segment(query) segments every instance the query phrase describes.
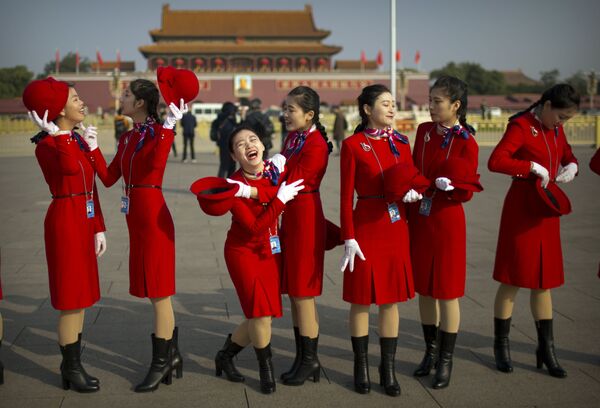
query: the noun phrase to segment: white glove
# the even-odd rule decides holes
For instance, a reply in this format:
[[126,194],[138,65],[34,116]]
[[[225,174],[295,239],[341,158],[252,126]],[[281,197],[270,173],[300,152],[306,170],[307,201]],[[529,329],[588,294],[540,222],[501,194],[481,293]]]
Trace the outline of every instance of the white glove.
[[574,178],[578,171],[578,165],[573,162],[563,167],[556,178],[556,182],[559,183],[566,183],[571,182]]
[[232,184],[236,184],[239,186],[239,190],[235,193],[235,197],[250,198],[251,194],[251,186],[248,185],[242,182],[228,178],[226,180],[227,182]]
[[163,128],[172,130],[175,126],[176,122],[181,119],[184,114],[188,112],[188,108],[187,104],[185,104],[183,99],[180,99],[180,105],[179,109],[173,102],[169,106],[169,112],[167,116],[163,125]]
[[284,204],[293,199],[297,195],[300,190],[304,189],[304,185],[300,185],[303,181],[303,179],[299,179],[294,182],[287,185],[285,180],[282,182],[279,189],[277,193],[277,198]]
[[410,189],[405,195],[402,200],[405,203],[413,203],[423,198],[424,197],[413,189]]
[[281,154],[277,153],[272,158],[268,159],[276,166],[280,173],[284,171],[286,160],[287,160],[285,156]]
[[454,190],[454,186],[451,185],[451,180],[445,177],[438,177],[440,178],[436,178],[435,183],[436,187],[441,190],[444,191],[450,191]]
[[542,179],[541,186],[544,188],[546,188],[549,182],[549,174],[548,170],[544,167],[537,163],[532,161],[531,164],[531,172]]
[[340,270],[343,272],[349,264],[349,271],[353,273],[354,267],[354,259],[356,254],[361,260],[365,261],[366,259],[361,250],[358,243],[355,239],[349,239],[345,241],[345,252],[340,262]]
[[53,122],[47,120],[48,114],[48,110],[46,110],[43,119],[39,117],[36,111],[28,111],[28,115],[31,121],[43,131],[47,132],[48,134],[52,135],[59,131],[58,126]]
[[101,257],[103,255],[107,248],[107,244],[106,239],[104,232],[99,232],[94,235],[95,241],[95,250],[97,257]]
[[83,134],[82,136],[88,145],[90,149],[90,151],[93,151],[98,148],[97,135],[97,128],[94,126],[89,126],[86,128],[82,122],[77,126],[83,130]]

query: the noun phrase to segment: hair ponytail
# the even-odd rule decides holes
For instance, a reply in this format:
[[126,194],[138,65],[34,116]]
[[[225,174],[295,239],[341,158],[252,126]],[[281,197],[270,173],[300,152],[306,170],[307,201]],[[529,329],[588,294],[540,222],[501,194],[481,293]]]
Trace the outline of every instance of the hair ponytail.
[[557,84],[544,91],[540,99],[527,108],[511,116],[508,120],[510,121],[519,117],[537,107],[544,104],[548,101],[550,101],[552,108],[565,109],[575,107],[579,108],[580,102],[580,96],[576,90],[569,84]]
[[328,140],[325,128],[320,122],[320,98],[316,91],[309,87],[305,86],[299,86],[289,91],[288,96],[292,97],[295,101],[305,113],[311,111],[314,113],[312,122],[325,140],[328,146],[329,153],[331,153],[333,148],[332,143]]
[[159,93],[158,89],[154,83],[145,79],[136,79],[130,83],[130,89],[137,100],[143,100],[145,104],[147,115],[153,118],[157,123],[161,123],[161,121],[157,111],[159,100]]

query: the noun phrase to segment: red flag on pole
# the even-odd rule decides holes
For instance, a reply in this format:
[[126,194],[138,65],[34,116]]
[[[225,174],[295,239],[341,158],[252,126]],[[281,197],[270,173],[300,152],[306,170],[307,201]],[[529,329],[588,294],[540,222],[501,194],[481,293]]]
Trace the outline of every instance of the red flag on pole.
[[58,73],[59,73],[60,67],[60,54],[59,49],[56,49],[55,60],[55,72]]
[[75,58],[75,62],[76,74],[80,73],[79,72],[80,60],[80,56],[78,50],[76,50]]
[[417,50],[415,56],[415,63],[417,66],[420,62],[421,56],[420,51]]
[[377,55],[376,62],[378,66],[384,65],[383,64],[383,54],[381,50],[379,50]]
[[97,62],[99,66],[102,65],[103,65],[103,61],[100,53],[98,49],[96,52],[96,54]]
[[361,52],[360,59],[362,64],[365,64],[367,62],[366,57],[365,51],[363,49]]
[[401,60],[401,52],[402,51],[398,50],[396,52],[395,58],[397,63],[399,63]]
[[117,48],[116,55],[116,66],[120,71],[120,67],[121,59],[120,52]]

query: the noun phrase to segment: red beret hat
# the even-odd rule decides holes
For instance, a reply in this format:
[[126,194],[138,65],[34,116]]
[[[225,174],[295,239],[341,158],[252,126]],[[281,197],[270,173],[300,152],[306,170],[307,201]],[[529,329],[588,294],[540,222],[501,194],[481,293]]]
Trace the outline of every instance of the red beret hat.
[[238,184],[228,183],[224,178],[214,177],[205,177],[194,182],[190,187],[190,191],[195,194],[202,210],[208,215],[219,216],[223,215],[229,211],[232,207],[235,195],[239,188]]
[[561,190],[557,184],[551,181],[550,181],[545,189],[541,185],[541,178],[537,178],[536,183],[536,189],[538,196],[544,204],[545,214],[549,216],[559,216],[569,214],[572,210],[570,200],[563,190]]
[[67,83],[62,81],[58,81],[51,77],[40,80],[35,80],[28,84],[23,93],[22,99],[24,104],[29,111],[35,111],[42,119],[47,109],[48,111],[48,120],[55,120],[66,105],[68,99],[69,87]]
[[483,188],[479,181],[480,175],[476,173],[476,169],[474,169],[472,164],[466,159],[458,157],[450,157],[440,167],[437,173],[436,177],[445,177],[451,180],[451,185],[457,188],[469,191],[478,192],[483,191]]
[[187,103],[193,100],[197,95],[199,91],[199,84],[198,79],[195,73],[189,70],[183,69],[179,69],[170,66],[166,67],[159,67],[157,71],[157,80],[161,95],[167,104],[173,103],[177,106],[179,106],[181,97]]

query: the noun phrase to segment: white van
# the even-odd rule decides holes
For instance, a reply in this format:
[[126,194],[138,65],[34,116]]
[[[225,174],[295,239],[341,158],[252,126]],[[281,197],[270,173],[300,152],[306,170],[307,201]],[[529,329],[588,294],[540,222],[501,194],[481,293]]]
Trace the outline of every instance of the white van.
[[192,113],[196,118],[197,122],[205,121],[212,122],[217,116],[220,113],[222,105],[221,103],[193,103],[191,109]]

